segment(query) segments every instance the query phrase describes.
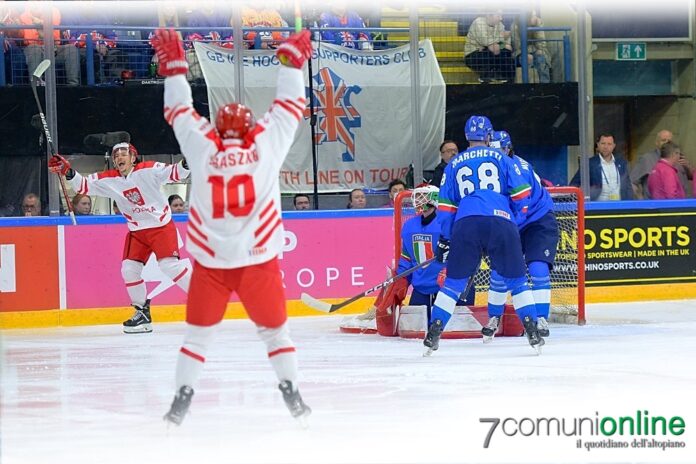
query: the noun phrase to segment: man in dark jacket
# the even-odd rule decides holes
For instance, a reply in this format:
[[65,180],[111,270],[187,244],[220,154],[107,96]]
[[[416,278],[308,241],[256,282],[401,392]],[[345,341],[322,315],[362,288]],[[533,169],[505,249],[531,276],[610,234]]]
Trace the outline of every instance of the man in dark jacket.
[[446,140],[442,142],[439,148],[441,155],[441,161],[435,168],[433,172],[433,177],[430,182],[430,184],[439,188],[444,170],[446,166],[452,157],[458,153],[458,148],[455,142],[451,140]]
[[[589,159],[590,199],[600,201],[633,199],[633,192],[629,174],[628,162],[622,156],[612,153],[615,147],[614,138],[611,134],[601,134],[598,138],[596,144],[597,154]],[[578,170],[572,179],[569,185],[580,186],[580,171]]]

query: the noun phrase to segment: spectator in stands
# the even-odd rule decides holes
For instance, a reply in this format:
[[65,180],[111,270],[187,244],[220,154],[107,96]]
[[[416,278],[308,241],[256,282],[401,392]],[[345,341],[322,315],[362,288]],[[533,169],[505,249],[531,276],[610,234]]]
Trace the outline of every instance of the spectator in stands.
[[[596,147],[597,154],[589,159],[590,199],[602,201],[613,200],[625,200],[634,198],[628,172],[628,164],[625,158],[614,154],[615,143],[613,135],[603,133],[597,138]],[[579,168],[569,184],[580,187],[580,173]]]
[[79,193],[73,196],[72,201],[73,210],[75,215],[90,215],[92,208],[92,203],[91,199],[88,195],[80,194]]
[[366,195],[362,189],[357,188],[352,190],[349,194],[348,202],[347,207],[349,209],[363,209],[367,207]]
[[311,204],[310,197],[305,194],[296,194],[293,199],[293,203],[295,210],[308,210],[311,208]]
[[389,202],[382,206],[384,207],[393,208],[395,200],[399,193],[407,189],[406,183],[402,180],[397,178],[392,180],[388,186]]
[[[55,58],[58,63],[63,63],[65,68],[66,80],[67,85],[74,86],[79,85],[79,57],[78,50],[71,44],[61,45],[61,34],[60,30],[54,30],[55,52]],[[43,29],[22,29],[24,44],[24,50],[29,74],[33,73],[36,68],[44,58],[43,41]],[[43,13],[51,12],[53,26],[61,25],[61,14],[59,10],[48,2],[29,1],[20,17],[20,24],[28,26],[43,26]]]
[[506,31],[502,21],[502,14],[498,11],[475,18],[470,26],[467,35],[464,51],[466,65],[478,73],[480,82],[503,81],[514,81],[515,68],[510,37],[510,33]]
[[[288,23],[284,20],[277,9],[272,8],[265,2],[260,2],[259,4],[252,6],[245,7],[242,11],[242,24],[243,28],[277,28],[288,27]],[[252,49],[273,49],[277,47],[283,39],[287,37],[290,33],[281,31],[271,31],[266,29],[259,31],[250,31],[244,32],[245,47]]]
[[173,194],[168,197],[168,203],[173,214],[180,213],[186,213],[186,208],[185,203],[183,199],[179,194]]
[[365,23],[358,13],[354,11],[347,10],[345,1],[332,2],[330,10],[324,12],[320,15],[318,27],[323,28],[331,28],[344,27],[349,28],[344,31],[321,31],[321,39],[322,41],[331,43],[349,48],[364,50],[372,50],[372,45],[369,37],[366,31],[361,29],[365,29]]
[[441,162],[435,167],[430,184],[439,188],[440,186],[443,173],[446,166],[449,162],[451,158],[459,152],[456,143],[452,140],[444,140],[439,147],[441,158]]
[[681,184],[677,170],[680,165],[681,151],[679,146],[671,142],[667,142],[660,147],[660,158],[651,172],[648,176],[647,185],[653,199],[681,199],[686,198],[685,191]]
[[81,64],[86,70],[87,62],[87,46],[88,37],[91,41],[93,48],[93,68],[96,82],[107,82],[116,80],[121,76],[127,57],[121,50],[117,49],[117,39],[115,29],[97,28],[92,27],[113,23],[113,17],[102,7],[97,6],[97,1],[91,1],[83,1],[78,4],[66,4],[63,15],[65,23],[70,25],[71,29],[67,32],[69,36],[69,43],[75,46],[79,50]]
[[121,213],[115,200],[113,200],[112,203],[112,207],[113,215],[120,215]]
[[21,214],[23,216],[42,216],[41,202],[38,196],[34,193],[29,193],[24,196],[22,203]]
[[[551,82],[550,71],[551,58],[545,40],[545,33],[542,31],[530,31],[527,35],[528,42],[527,47],[527,62],[531,69],[536,70],[539,83],[547,83]],[[517,19],[512,27],[513,46],[516,65],[521,67],[521,43],[519,22]],[[527,27],[539,27],[543,26],[543,22],[534,9],[527,12]]]
[[[633,189],[637,199],[648,199],[652,197],[647,184],[648,176],[661,158],[660,148],[666,143],[673,141],[673,135],[671,131],[662,129],[658,132],[655,140],[656,149],[641,155],[638,159],[630,174]],[[686,159],[682,156],[677,167],[677,171],[681,185],[686,195],[689,196],[689,179],[693,179],[693,173]]]
[[189,70],[186,77],[190,81],[202,80],[203,76],[194,48],[193,43],[199,41],[232,48],[231,35],[222,30],[229,27],[231,19],[231,11],[221,3],[217,4],[214,2],[207,1],[195,3],[193,8],[188,13],[185,24],[195,30],[188,30],[184,32],[184,44],[186,51],[186,58],[189,64]]

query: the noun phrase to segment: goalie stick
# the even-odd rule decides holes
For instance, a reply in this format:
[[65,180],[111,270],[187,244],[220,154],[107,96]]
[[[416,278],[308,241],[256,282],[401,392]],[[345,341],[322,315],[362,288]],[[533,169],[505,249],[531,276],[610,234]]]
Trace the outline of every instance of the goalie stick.
[[[37,89],[37,82],[45,72],[51,66],[51,60],[45,59],[35,69],[30,79],[32,91],[37,105],[44,132],[51,154],[56,155],[57,151],[54,145],[42,106],[39,99]],[[58,174],[59,179],[62,192],[65,199],[71,220],[73,225],[77,225],[76,219],[70,198],[68,196],[64,176]]]
[[337,304],[330,304],[315,298],[305,293],[301,293],[301,301],[310,307],[324,312],[331,313],[336,311],[372,293],[388,286],[399,279],[405,277],[435,261],[436,258],[433,257],[397,275],[393,276],[378,284],[368,289],[357,295]]

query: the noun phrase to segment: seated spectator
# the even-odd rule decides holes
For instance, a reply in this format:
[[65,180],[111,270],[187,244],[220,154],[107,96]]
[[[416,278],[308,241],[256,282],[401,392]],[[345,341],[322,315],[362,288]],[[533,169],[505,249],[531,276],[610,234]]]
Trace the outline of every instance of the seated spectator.
[[173,194],[168,197],[168,203],[170,207],[172,213],[186,213],[186,208],[185,203],[183,199],[179,194]]
[[382,206],[387,207],[394,208],[394,202],[399,193],[407,189],[407,187],[404,181],[400,179],[394,179],[388,184],[389,202]]
[[681,153],[680,147],[672,142],[667,142],[660,147],[660,158],[651,172],[648,177],[647,185],[653,199],[681,199],[686,198],[685,192],[680,182],[677,170]]
[[441,143],[439,149],[441,158],[441,162],[435,167],[430,184],[439,188],[444,171],[451,158],[459,152],[457,145],[453,140],[446,140]]
[[22,203],[21,212],[21,216],[42,216],[41,202],[39,198],[35,193],[29,193],[24,196]]
[[[614,155],[613,151],[616,145],[612,134],[601,134],[598,138],[596,144],[597,154],[589,159],[590,199],[600,201],[633,199],[633,193],[628,173],[628,162],[621,155]],[[569,185],[580,186],[580,171],[579,168]]]
[[343,31],[321,31],[321,40],[327,42],[353,49],[370,50],[373,48],[368,35],[366,31],[361,31],[357,29],[366,27],[362,18],[354,11],[347,10],[345,1],[332,2],[331,10],[323,12],[320,16],[318,26],[321,28],[329,28],[346,27],[351,29]]
[[112,203],[112,207],[113,215],[120,215],[121,213],[115,200]]
[[196,55],[193,43],[197,41],[201,41],[231,48],[233,44],[231,40],[231,33],[227,34],[223,29],[229,27],[231,14],[222,4],[215,5],[215,2],[202,2],[194,7],[189,13],[186,20],[187,27],[196,29],[184,31],[184,46],[186,50],[186,58],[189,64],[189,70],[187,74],[187,80],[192,81],[203,79],[202,71]]
[[[56,62],[65,64],[66,85],[74,86],[79,85],[79,56],[78,51],[72,44],[61,45],[61,31],[54,29],[55,53]],[[36,68],[44,58],[43,39],[43,29],[22,29],[24,44],[24,52],[27,63],[28,73],[32,74]],[[20,17],[21,25],[34,26],[43,25],[43,15],[46,8],[43,2],[35,1],[29,1]],[[57,7],[51,7],[53,26],[61,25],[61,14]]]
[[311,208],[311,204],[310,197],[305,194],[296,194],[293,199],[293,203],[295,210],[308,210]]
[[[245,7],[242,11],[242,26],[244,29],[251,28],[277,28],[288,27],[288,23],[283,19],[278,11],[263,2],[255,6]],[[245,47],[252,49],[275,49],[288,34],[287,32],[279,31],[269,31],[268,29],[259,31],[248,31],[244,32]]]
[[347,208],[350,209],[364,209],[367,205],[366,196],[363,190],[358,188],[353,190],[349,193]]
[[[542,31],[530,31],[527,35],[528,40],[527,49],[527,62],[531,69],[536,70],[539,78],[539,83],[547,83],[551,82],[550,71],[551,58],[545,40],[545,33]],[[517,19],[512,28],[513,45],[516,65],[521,67],[521,47],[520,28]],[[527,12],[527,27],[543,27],[543,22],[534,10]]]
[[75,215],[90,215],[92,208],[92,203],[91,198],[87,195],[81,194],[77,194],[72,198],[72,202],[73,210]]
[[[638,159],[630,173],[631,180],[636,199],[647,199],[652,198],[647,185],[648,174],[649,175],[661,157],[660,150],[665,143],[672,142],[673,136],[672,132],[668,130],[660,130],[657,134],[655,141],[656,149],[641,155]],[[681,185],[686,195],[689,196],[689,180],[693,178],[693,174],[687,160],[682,156],[677,167],[677,170]]]
[[466,65],[478,73],[480,82],[503,81],[514,81],[515,68],[510,37],[510,33],[505,31],[505,27],[502,22],[502,15],[499,11],[478,17],[471,24],[468,31],[464,51]]

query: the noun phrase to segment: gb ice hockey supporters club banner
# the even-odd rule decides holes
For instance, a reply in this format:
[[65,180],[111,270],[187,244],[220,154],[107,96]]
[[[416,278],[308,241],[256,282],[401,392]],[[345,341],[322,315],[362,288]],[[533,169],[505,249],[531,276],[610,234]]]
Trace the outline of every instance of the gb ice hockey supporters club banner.
[[[414,141],[411,121],[410,46],[374,51],[361,51],[323,43],[313,42],[313,99],[317,120],[315,141],[317,145],[319,192],[343,191],[358,187],[385,188],[393,178],[404,178],[412,161]],[[438,147],[444,136],[445,110],[445,85],[430,40],[424,40],[419,43],[421,128],[423,165],[428,168],[438,163]],[[196,51],[207,86],[211,115],[222,105],[235,100],[234,53],[228,49],[196,42]],[[256,117],[260,117],[270,106],[275,96],[278,61],[272,51],[244,51],[244,103],[251,107]],[[280,182],[282,192],[309,191],[313,188],[311,131],[309,105],[281,172]],[[305,81],[309,98],[308,75]]]

